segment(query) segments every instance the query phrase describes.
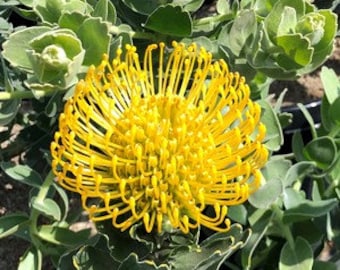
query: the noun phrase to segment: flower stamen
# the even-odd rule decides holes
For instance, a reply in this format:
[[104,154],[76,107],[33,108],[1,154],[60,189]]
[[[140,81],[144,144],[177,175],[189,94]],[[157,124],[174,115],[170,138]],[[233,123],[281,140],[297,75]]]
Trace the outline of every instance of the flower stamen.
[[[227,231],[231,221],[227,218],[228,206],[241,204],[259,187],[261,176],[260,169],[267,161],[268,153],[263,143],[266,131],[265,126],[260,122],[261,110],[259,105],[250,100],[250,91],[243,77],[236,73],[231,73],[223,60],[213,62],[212,55],[203,48],[194,44],[187,46],[173,41],[173,50],[166,59],[165,43],[154,44],[147,47],[141,64],[135,46],[127,45],[123,59],[123,51],[118,49],[115,58],[110,63],[106,55],[99,66],[90,68],[85,79],[77,84],[74,96],[66,102],[64,111],[59,117],[59,129],[51,145],[52,167],[60,185],[69,190],[80,193],[83,205],[93,221],[112,220],[112,225],[124,231],[137,222],[142,222],[147,232],[162,231],[165,223],[186,233],[201,225],[217,231]],[[98,203],[94,205],[91,198],[97,198]]]

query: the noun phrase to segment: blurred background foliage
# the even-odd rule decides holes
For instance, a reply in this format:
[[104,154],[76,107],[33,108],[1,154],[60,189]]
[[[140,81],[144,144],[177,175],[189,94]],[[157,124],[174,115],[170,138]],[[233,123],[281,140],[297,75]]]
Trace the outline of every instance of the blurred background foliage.
[[[200,0],[15,0],[5,0],[0,3],[0,42],[1,48],[0,87],[0,164],[2,173],[30,187],[29,213],[17,212],[0,217],[0,238],[14,235],[31,243],[19,264],[18,269],[42,269],[43,261],[50,260],[54,268],[63,269],[171,269],[310,269],[334,270],[340,268],[340,226],[339,222],[340,140],[340,81],[332,69],[322,68],[321,76],[325,92],[321,107],[321,124],[314,123],[313,117],[303,105],[298,105],[310,125],[311,140],[306,141],[299,130],[294,133],[291,153],[283,154],[278,153],[285,141],[282,130],[295,119],[281,110],[284,91],[274,106],[268,100],[268,87],[275,79],[293,80],[320,67],[332,52],[334,39],[338,33],[337,14],[339,1],[275,0],[208,1]],[[146,234],[136,225],[128,233],[121,233],[106,224],[98,224],[95,232],[89,230],[73,231],[72,225],[85,219],[80,209],[70,207],[71,196],[56,184],[50,171],[49,145],[57,128],[58,117],[63,108],[64,101],[72,95],[76,82],[82,78],[90,65],[97,65],[105,52],[112,60],[117,49],[133,43],[141,53],[148,44],[162,42],[169,44],[174,40],[188,44],[194,42],[210,51],[215,59],[224,58],[232,71],[237,71],[244,76],[251,87],[253,99],[261,104],[263,111],[262,121],[267,127],[266,145],[271,152],[271,158],[263,170],[264,184],[246,203],[229,209],[229,216],[235,223],[228,233],[214,233],[201,229],[184,236],[175,230],[157,236]],[[320,256],[325,247],[331,247],[326,262]],[[209,6],[214,6],[213,11],[207,11]]]

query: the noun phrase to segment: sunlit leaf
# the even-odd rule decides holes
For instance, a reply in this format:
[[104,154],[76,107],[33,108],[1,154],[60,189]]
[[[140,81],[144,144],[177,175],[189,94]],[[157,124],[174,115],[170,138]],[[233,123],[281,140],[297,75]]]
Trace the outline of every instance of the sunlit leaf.
[[249,37],[255,33],[257,28],[255,11],[251,10],[243,10],[245,11],[241,11],[239,15],[235,19],[231,27],[229,34],[229,48],[233,53],[235,56],[239,56],[243,48],[246,44],[246,42],[249,42]]
[[340,94],[333,102],[330,106],[329,110],[329,114],[330,118],[337,126],[338,128],[340,125]]
[[90,230],[88,229],[82,230],[78,232],[75,232],[68,229],[67,228],[59,227],[55,225],[42,225],[38,230],[38,236],[42,239],[48,242],[58,245],[62,245],[72,247],[76,247],[81,244],[82,244],[89,238],[90,234]]
[[60,221],[61,219],[61,211],[57,203],[53,200],[49,198],[46,198],[42,201],[35,199],[38,197],[32,197],[31,202],[32,200],[32,207],[40,212],[44,215],[52,218],[55,220]]
[[328,103],[332,104],[335,100],[337,98],[340,96],[340,81],[337,75],[333,69],[328,68],[325,66],[321,67],[320,77],[324,88],[326,99],[327,97]]
[[77,32],[79,38],[82,42],[82,44],[85,50],[85,57],[83,63],[85,65],[96,65],[100,63],[102,59],[103,54],[109,54],[109,47],[111,39],[111,35],[109,33],[109,28],[108,24],[104,22],[99,18],[88,18],[82,23]]
[[27,55],[26,50],[31,48],[29,42],[34,38],[50,30],[50,27],[42,26],[36,26],[32,27],[26,28],[17,31],[10,35],[9,39],[6,40],[3,44],[3,49],[2,54],[6,60],[8,60],[12,66],[32,72],[31,63]]
[[10,162],[1,162],[0,165],[1,169],[9,176],[13,179],[25,184],[29,185],[33,187],[40,188],[41,185],[43,181],[39,173],[34,170],[28,166],[26,165],[15,164]]
[[101,17],[103,20],[111,22],[113,24],[117,23],[116,22],[117,17],[116,10],[113,4],[108,0],[99,0],[95,6],[95,8],[92,14],[95,17]]
[[263,110],[263,113],[261,117],[261,122],[265,125],[267,130],[266,139],[266,146],[271,150],[279,150],[281,145],[283,144],[283,135],[279,120],[277,115],[271,106],[267,101],[261,100],[259,102]]
[[32,246],[28,248],[28,249],[20,260],[18,267],[18,270],[29,270],[27,269],[34,270],[41,270],[42,268],[42,260],[43,254],[42,256],[42,251],[38,249],[34,246]]
[[251,194],[248,200],[251,204],[257,208],[261,208],[263,209],[267,208],[277,200],[282,193],[283,189],[281,180],[276,178],[277,179],[273,178],[268,181],[255,192],[255,193]]

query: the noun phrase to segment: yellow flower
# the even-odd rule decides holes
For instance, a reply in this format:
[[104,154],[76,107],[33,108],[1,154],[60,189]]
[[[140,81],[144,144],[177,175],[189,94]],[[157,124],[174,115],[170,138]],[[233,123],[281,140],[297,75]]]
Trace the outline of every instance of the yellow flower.
[[[223,60],[213,62],[211,54],[203,48],[198,49],[195,44],[188,46],[174,42],[172,53],[167,53],[164,43],[149,45],[141,62],[134,46],[126,46],[125,55],[119,48],[116,58],[110,63],[106,56],[99,66],[90,68],[84,81],[78,83],[73,97],[67,101],[59,120],[59,129],[51,146],[52,166],[60,185],[69,190],[80,194],[85,208],[94,222],[112,218],[112,225],[124,231],[137,222],[143,222],[147,232],[164,230],[164,226],[181,229],[184,233],[201,225],[217,231],[229,230],[230,221],[227,217],[227,206],[242,204],[258,188],[261,176],[259,170],[267,162],[268,152],[262,143],[265,136],[265,126],[259,122],[261,111],[260,106],[249,99],[250,90],[243,77],[236,73],[231,73]],[[214,211],[205,211],[209,205],[216,213],[212,216],[208,215]]]

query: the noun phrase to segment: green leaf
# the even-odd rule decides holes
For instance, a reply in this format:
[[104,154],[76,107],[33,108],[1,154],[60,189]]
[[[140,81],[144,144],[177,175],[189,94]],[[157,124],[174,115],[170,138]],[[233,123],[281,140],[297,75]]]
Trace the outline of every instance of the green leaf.
[[315,123],[313,117],[308,109],[302,103],[298,103],[297,105],[303,114],[307,121],[311,129],[311,132],[314,137],[316,137]]
[[196,11],[204,4],[205,0],[174,0],[171,2],[175,5],[183,6],[184,10],[191,12],[195,12]]
[[50,243],[71,247],[76,247],[79,245],[83,244],[89,238],[90,234],[90,229],[80,230],[82,231],[76,232],[72,231],[66,228],[60,227],[56,225],[42,225],[38,230],[38,236],[42,239]]
[[291,161],[287,160],[283,158],[279,157],[280,158],[273,158],[269,160],[266,164],[266,166],[262,169],[262,173],[265,179],[272,179],[274,178],[282,180],[284,179],[288,171],[292,165],[291,166]]
[[37,1],[33,1],[33,9],[40,17],[43,21],[52,23],[57,21],[61,14],[62,6],[64,4],[62,0],[35,0]]
[[284,18],[282,18],[285,14],[284,10],[288,7],[290,7],[295,10],[296,14],[296,18],[298,18],[305,14],[304,1],[302,0],[280,0],[282,1],[277,1],[268,15],[265,19],[265,25],[267,30],[268,28],[268,33],[271,38],[274,39],[278,33],[279,27],[283,19]]
[[60,97],[60,93],[59,93],[56,91],[54,95],[50,98],[45,108],[45,112],[47,116],[52,118],[53,117],[57,114],[58,110],[61,106]]
[[72,250],[70,249],[61,256],[58,263],[58,270],[72,270],[78,267],[77,269],[118,269],[120,264],[113,259],[110,254],[111,249],[108,242],[108,236],[98,233],[97,234],[81,243],[81,247]]
[[290,209],[296,207],[306,201],[306,199],[303,192],[295,190],[296,189],[290,188],[285,188],[283,194],[283,199],[284,205],[286,209]]
[[225,0],[218,0],[216,4],[216,9],[219,15],[220,14],[227,14],[231,12],[230,2]]
[[301,161],[305,161],[305,158],[303,154],[304,144],[304,142],[302,136],[301,131],[295,131],[292,138],[292,148],[294,155],[295,159],[299,162]]
[[279,270],[297,270],[295,269],[311,270],[313,263],[313,252],[311,247],[305,239],[301,237],[297,237],[293,248],[286,242],[281,251],[280,258],[279,266]]
[[41,176],[34,170],[28,166],[26,165],[17,165],[11,162],[1,162],[0,165],[1,169],[9,176],[13,179],[18,181],[24,184],[26,184],[33,187],[40,188],[43,181],[42,180]]
[[92,10],[91,6],[85,2],[81,0],[64,1],[62,0],[35,0],[33,3],[33,9],[38,15],[42,20],[42,21],[50,24],[57,23],[60,17],[65,11],[70,12],[78,11],[79,12],[85,14]]
[[262,209],[258,209],[253,212],[249,217],[249,222],[251,226],[252,234],[247,244],[241,251],[241,261],[243,269],[253,269],[251,267],[254,260],[252,259],[253,255],[261,241],[265,235],[271,223],[272,215],[271,211]]
[[281,15],[281,19],[279,24],[278,27],[277,36],[281,36],[290,33],[295,32],[295,28],[297,23],[296,12],[296,11],[294,8],[287,6],[286,7],[285,6]]
[[266,145],[268,149],[275,151],[279,150],[281,145],[283,144],[283,135],[279,120],[277,115],[271,106],[268,102],[264,100],[260,100],[258,103],[261,105],[263,112],[262,111],[261,121],[266,127],[267,131],[266,136],[266,141],[265,145]]
[[30,61],[27,55],[26,50],[31,49],[29,42],[34,38],[50,30],[50,27],[42,26],[34,26],[32,27],[26,28],[15,32],[9,36],[9,37],[3,44],[3,50],[2,54],[7,61],[9,61],[12,66],[32,73],[31,65]]
[[334,179],[340,179],[340,158],[338,157],[332,168],[332,169],[330,173],[331,178],[335,180],[333,181],[337,181]]
[[237,224],[233,224],[228,232],[223,233],[221,232],[216,233],[206,239],[198,246],[193,245],[191,246],[184,246],[177,249],[172,252],[170,260],[170,265],[174,267],[177,270],[185,270],[189,269],[202,270],[212,270],[219,269],[223,262],[235,252],[246,244],[250,236],[250,230],[243,231],[241,225]]
[[[109,245],[115,247],[112,251],[112,255],[115,260],[121,262],[126,258],[132,253],[136,253],[141,259],[151,252],[151,247],[153,244],[151,239],[149,242],[139,240],[137,234],[138,233],[134,226],[128,231],[121,232],[120,230],[112,226],[112,221],[104,221],[96,224],[99,231],[105,232],[105,234],[110,235],[109,241]],[[124,245],[120,244],[124,242]]]
[[73,31],[66,29],[56,29],[47,32],[36,37],[30,41],[31,49],[26,51],[30,61],[34,76],[29,78],[28,82],[32,85],[35,84],[47,84],[56,85],[65,88],[69,87],[75,82],[77,74],[82,64],[85,52],[80,41]]
[[309,161],[301,161],[291,166],[287,171],[284,178],[283,179],[283,186],[286,187],[291,186],[294,182],[299,181],[305,177],[307,175],[312,172],[315,167],[315,162]]
[[256,18],[255,13],[253,10],[244,10],[240,12],[238,17],[236,17],[232,25],[229,33],[229,37],[233,37],[229,39],[229,48],[235,56],[239,56],[244,46],[248,43],[249,43],[249,37],[255,33],[257,28]]
[[61,15],[61,16],[59,19],[58,23],[61,28],[66,28],[71,30],[76,33],[79,29],[79,28],[88,16],[85,15],[76,11],[74,12],[67,12]]
[[269,207],[277,200],[282,193],[283,191],[282,183],[280,179],[277,179],[273,178],[268,181],[249,197],[248,200],[250,204],[257,208],[265,209]]
[[313,244],[318,245],[323,242],[323,240],[325,236],[325,232],[324,232],[315,224],[314,220],[304,220],[306,221],[298,222],[292,224],[292,231],[293,235],[299,236],[305,238],[303,239],[307,240],[312,246]]
[[28,221],[29,223],[29,218],[26,214],[22,213],[14,213],[12,214],[8,214],[1,217],[0,218],[0,239],[8,236],[17,232],[24,223],[25,225]]
[[41,250],[38,249],[34,246],[32,246],[28,248],[28,249],[20,260],[18,267],[18,270],[29,270],[27,269],[34,270],[41,270],[42,268],[42,258],[43,256]]
[[230,206],[228,209],[228,217],[234,221],[243,225],[246,225],[247,221],[247,209],[244,205],[240,204],[242,205]]
[[331,104],[329,110],[329,116],[332,122],[339,128],[340,124],[340,94]]
[[32,207],[37,210],[44,215],[52,218],[57,221],[60,221],[61,219],[61,211],[57,203],[53,200],[49,198],[46,198],[42,201],[35,199],[38,197],[32,197],[31,202],[32,200]]
[[109,33],[109,29],[108,24],[104,22],[99,18],[87,18],[82,24],[79,28],[77,32],[78,37],[82,42],[83,47],[86,51],[83,63],[85,65],[98,65],[102,60],[103,54],[109,54],[109,47],[111,39],[111,35]]
[[333,138],[326,136],[322,136],[324,137],[319,137],[311,141],[304,147],[303,152],[303,153],[307,160],[314,161],[316,164],[316,166],[322,169],[326,169],[330,167],[335,161],[337,157],[337,147]]
[[145,24],[145,28],[158,32],[162,34],[175,36],[182,37],[186,37],[191,35],[192,31],[192,20],[189,12],[185,11],[179,6],[166,5],[158,8],[153,12],[149,16]]
[[13,100],[0,101],[0,126],[5,126],[9,124],[15,117],[20,107],[21,101],[20,99],[11,99]]
[[63,203],[62,215],[61,220],[65,220],[69,211],[69,199],[65,190],[58,185],[57,184],[53,184],[53,186],[58,193]]
[[325,94],[325,95],[329,103],[332,104],[340,95],[340,81],[337,75],[334,70],[329,68],[325,66],[324,65],[321,69],[320,76],[324,88]]
[[[286,35],[277,37],[276,40],[277,45],[281,47],[284,51],[286,56],[287,56],[297,64],[301,66],[304,66],[310,63],[312,59],[313,49],[314,48],[310,47],[308,39],[303,37],[301,34],[288,34]],[[287,65],[287,63],[282,62],[278,64],[288,70],[294,69],[294,66]],[[298,68],[298,66],[295,67]]]
[[142,0],[144,1],[136,0],[122,0],[122,2],[132,10],[140,14],[147,15],[151,14],[152,12],[161,6],[165,4],[171,3],[173,1],[167,0]]
[[282,220],[285,223],[289,223],[306,220],[309,219],[322,216],[326,214],[330,211],[335,207],[337,206],[338,202],[336,198],[326,200],[318,201],[312,201],[306,200],[302,203],[296,206],[286,210],[284,212]]
[[[332,52],[333,42],[337,32],[337,16],[335,13],[328,9],[324,9],[322,10],[318,10],[317,13],[321,15],[322,15],[325,20],[324,23],[324,27],[323,36],[319,43],[314,46],[316,52],[314,53],[319,54],[323,54],[323,58],[325,58],[329,52],[328,49],[330,46]],[[322,56],[317,55],[318,59],[322,59]],[[317,59],[313,59],[313,62]]]
[[32,7],[33,3],[34,0],[19,0],[20,3],[26,6],[31,7]]
[[[79,249],[70,259],[73,261],[72,266],[78,269],[119,269],[119,263],[113,259],[110,253],[111,251],[108,241],[108,237],[106,235],[98,234],[92,238]],[[61,267],[58,269],[63,270],[66,268]],[[122,242],[121,245],[125,245]],[[71,253],[68,257],[70,257]]]
[[312,270],[336,270],[338,269],[336,264],[334,262],[326,261],[314,261],[313,267]]
[[[20,107],[21,101],[21,99],[11,99],[13,100],[0,101],[0,126],[3,126],[7,125],[13,120],[17,113]],[[13,92],[14,90],[13,82],[11,80],[8,75],[7,68],[5,64],[5,62],[1,54],[0,55],[1,64],[2,68],[2,71],[0,69],[0,74],[2,73],[3,75],[3,82],[4,88],[6,92]],[[1,85],[3,83],[1,82],[0,82]]]
[[92,14],[93,17],[100,17],[105,21],[107,21],[113,24],[117,23],[116,22],[117,17],[116,10],[112,2],[108,0],[99,0],[95,6],[95,8]]
[[[312,200],[317,201],[318,201],[322,200],[322,196],[320,192],[320,188],[317,181],[315,179],[312,184],[313,184],[312,187],[312,195],[311,193]],[[310,179],[309,181],[311,181]]]
[[335,38],[337,31],[337,15],[330,10],[318,10],[318,13],[322,15],[325,19],[323,33],[323,37],[319,43],[313,46],[314,50],[313,57],[311,63],[307,66],[299,71],[300,75],[304,74],[309,73],[314,70],[318,67],[329,57],[332,52],[333,48],[333,42]]
[[327,131],[331,131],[333,127],[334,128],[337,128],[331,120],[329,111],[330,105],[330,104],[325,94],[322,98],[321,109],[320,107],[321,118],[322,128],[323,128]]
[[119,268],[119,270],[157,270],[170,270],[171,268],[165,264],[160,264],[162,265],[157,266],[155,262],[151,260],[144,260],[140,261],[138,257],[135,253],[130,253],[130,254],[121,264]]
[[180,41],[187,45],[194,43],[197,44],[198,47],[203,47],[208,51],[213,54],[213,55],[218,53],[218,47],[216,43],[212,41],[207,37],[203,36],[197,36],[199,37],[191,38],[184,38]]

